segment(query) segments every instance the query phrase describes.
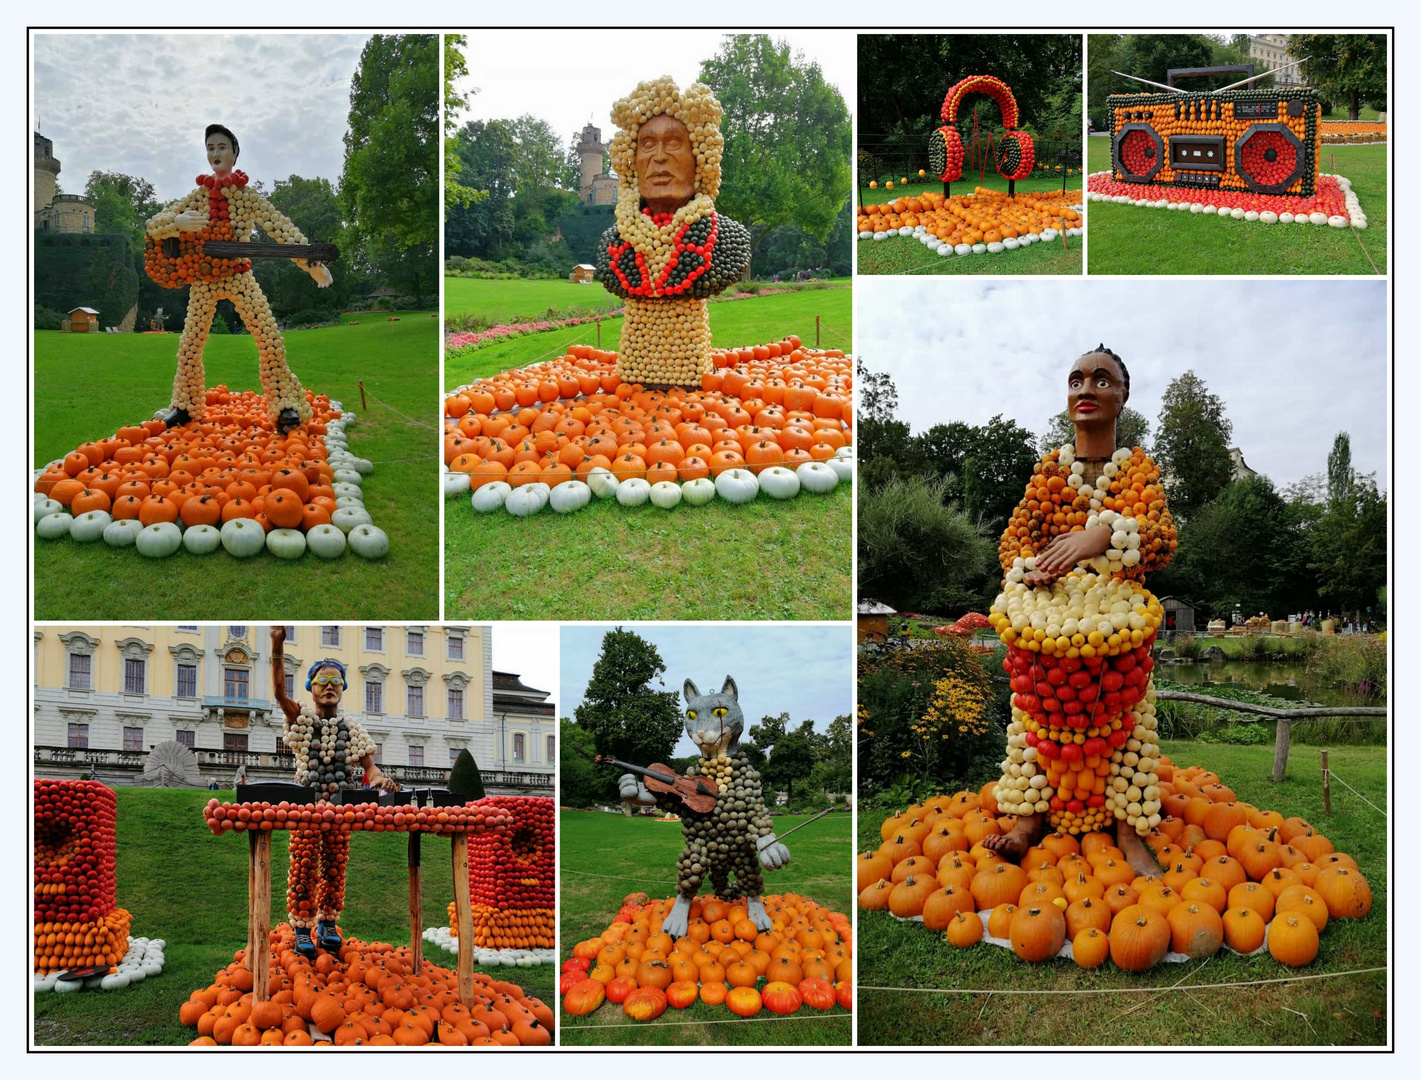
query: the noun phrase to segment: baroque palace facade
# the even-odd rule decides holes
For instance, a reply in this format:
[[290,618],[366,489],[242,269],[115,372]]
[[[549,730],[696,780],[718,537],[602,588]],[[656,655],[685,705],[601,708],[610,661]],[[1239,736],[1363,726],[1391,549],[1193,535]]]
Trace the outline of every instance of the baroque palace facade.
[[[281,740],[285,718],[271,696],[270,624],[242,625],[48,625],[35,628],[33,740],[36,776],[72,777],[87,774],[111,784],[141,784],[144,762],[154,746],[171,740],[190,748],[205,781],[228,787],[242,766],[248,779],[290,779],[295,764]],[[556,715],[548,692],[524,686],[517,675],[492,670],[492,629],[483,625],[288,625],[284,647],[286,688],[293,699],[306,700],[306,669],[317,659],[333,657],[346,667],[345,709],[355,715],[375,740],[380,767],[405,784],[442,785],[453,759],[465,747],[476,757],[488,793],[550,794],[556,759]]]

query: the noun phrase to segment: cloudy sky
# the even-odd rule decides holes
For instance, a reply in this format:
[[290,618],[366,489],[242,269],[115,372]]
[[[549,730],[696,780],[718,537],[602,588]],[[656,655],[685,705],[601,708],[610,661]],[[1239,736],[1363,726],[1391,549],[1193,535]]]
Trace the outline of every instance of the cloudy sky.
[[492,661],[494,670],[518,674],[526,686],[550,692],[549,704],[557,705],[561,700],[559,696],[558,627],[538,624],[503,622],[492,629]]
[[1000,412],[1039,436],[1063,406],[1068,364],[1102,341],[1126,360],[1132,378],[1131,406],[1145,415],[1156,430],[1162,395],[1169,381],[1190,368],[1222,399],[1247,464],[1282,486],[1324,469],[1335,433],[1349,431],[1355,469],[1377,473],[1378,484],[1386,489],[1387,381],[1385,284],[1348,280],[1042,279],[1022,282],[951,279],[859,278],[855,284],[857,350],[872,369],[890,371],[898,390],[900,416],[916,431],[953,419],[981,424]]
[[[701,62],[717,52],[724,35],[718,31],[599,31],[467,31],[468,44],[464,52],[470,74],[458,87],[462,92],[477,88],[460,120],[512,119],[528,113],[547,121],[564,141],[590,121],[602,129],[604,141],[610,142],[613,131],[610,114],[612,103],[632,90],[641,81],[669,74],[682,88],[697,80]],[[827,82],[837,88],[851,111],[855,97],[856,45],[853,33],[794,30],[771,34],[777,40],[788,40],[793,50],[818,63]]]
[[[746,732],[764,716],[788,712],[795,725],[810,718],[820,732],[838,715],[852,715],[852,673],[851,630],[846,627],[791,626],[781,627],[747,623],[738,625],[660,626],[636,628],[638,633],[656,646],[666,666],[664,689],[680,691],[687,677],[703,692],[720,689],[727,674],[734,678],[747,723]],[[564,626],[561,633],[561,716],[572,718],[593,671],[608,626]],[[683,734],[675,750],[675,757],[695,753],[695,747]]]
[[191,191],[196,176],[207,170],[203,138],[208,123],[224,123],[242,144],[238,167],[268,186],[293,174],[338,180],[342,168],[350,83],[368,35],[199,35],[177,34],[101,35],[36,34],[31,124],[52,140],[63,169],[58,180],[65,193],[81,194],[91,170],[115,171],[147,178],[165,202]]

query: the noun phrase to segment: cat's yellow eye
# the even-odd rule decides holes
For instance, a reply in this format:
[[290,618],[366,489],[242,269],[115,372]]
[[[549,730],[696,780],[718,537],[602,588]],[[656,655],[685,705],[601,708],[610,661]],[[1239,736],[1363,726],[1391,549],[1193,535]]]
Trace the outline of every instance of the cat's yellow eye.
[[714,716],[718,718],[722,718],[728,714],[728,709],[724,707],[717,707],[712,710]]
[[688,719],[693,720],[697,719],[697,711],[693,709],[687,711],[686,715]]

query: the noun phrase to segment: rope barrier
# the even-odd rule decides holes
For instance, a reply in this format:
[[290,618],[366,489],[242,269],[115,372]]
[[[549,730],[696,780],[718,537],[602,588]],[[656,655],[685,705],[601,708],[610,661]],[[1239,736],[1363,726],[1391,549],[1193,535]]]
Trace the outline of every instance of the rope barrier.
[[[597,1031],[624,1028],[638,1028],[642,1029],[677,1026],[699,1026],[703,1025],[748,1022],[749,1018],[731,1020],[679,1021],[664,1022],[657,1021],[650,1024],[643,1022],[587,1025],[563,1030],[593,1032]],[[850,1019],[852,1014],[847,1012],[828,1015],[787,1016],[770,1020],[765,1017],[757,1017],[754,1022],[780,1023],[801,1020],[815,1021],[841,1019]]]
[[1358,243],[1371,266],[1375,274],[1380,275],[1382,274],[1361,240],[1360,231],[1353,225],[1348,224],[1352,233],[1356,238]]
[[400,416],[410,423],[434,430],[439,430],[438,425],[423,421],[402,412],[377,397],[367,386],[364,392],[370,400],[394,413]]
[[1329,768],[1328,771],[1328,778],[1340,784],[1355,795],[1363,802],[1384,817],[1388,817],[1387,812],[1378,807],[1345,781],[1340,778],[1335,771]]
[[926,994],[956,994],[965,995],[982,994],[1012,996],[1064,996],[1143,993],[1152,994],[1174,990],[1229,989],[1311,981],[1388,971],[1387,966],[1372,967],[1281,978],[1197,984],[1179,982],[1166,986],[1070,989],[915,988],[859,985],[858,991],[921,993]]

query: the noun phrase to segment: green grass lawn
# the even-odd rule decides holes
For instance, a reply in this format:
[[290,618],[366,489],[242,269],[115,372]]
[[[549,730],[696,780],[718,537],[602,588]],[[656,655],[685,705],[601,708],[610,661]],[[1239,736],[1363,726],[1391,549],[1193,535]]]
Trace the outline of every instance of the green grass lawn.
[[[1024,249],[1002,252],[997,255],[939,256],[911,237],[883,240],[857,240],[857,270],[859,274],[1071,274],[1080,275],[1083,266],[1081,237],[1059,238],[1053,243],[1035,243]],[[878,189],[860,188],[859,205],[910,197],[925,192],[942,192],[941,182],[935,181],[896,186],[890,193],[881,182]],[[954,184],[953,191],[964,195],[979,186],[1006,191],[1009,182],[991,171],[984,180],[973,174]],[[1033,175],[1015,185],[1018,192],[1061,192],[1061,180]],[[1080,195],[1084,178],[1078,173],[1066,179],[1066,187]]]
[[[375,463],[364,487],[368,511],[390,538],[390,556],[372,563],[349,554],[330,563],[308,555],[289,564],[266,553],[240,561],[221,551],[198,557],[181,550],[166,560],[146,560],[133,550],[61,540],[35,542],[35,617],[42,620],[225,619],[281,616],[293,620],[391,619],[428,620],[438,618],[438,432],[431,427],[437,396],[440,323],[427,312],[406,312],[394,323],[383,313],[343,316],[361,323],[286,333],[289,362],[305,387],[331,396],[361,415],[349,433],[352,452]],[[108,436],[122,425],[141,422],[168,402],[178,336],[35,333],[34,465],[40,466],[90,439]],[[205,350],[207,383],[241,390],[258,387],[255,352],[248,335],[210,337]],[[357,382],[362,379],[371,399],[363,411]]]
[[[1388,267],[1387,234],[1387,145],[1323,146],[1321,170],[1349,178],[1368,220],[1366,230],[1264,224],[1094,201],[1088,206],[1089,274],[1321,274],[1326,275],[1387,273]],[[1088,170],[1093,173],[1110,169],[1110,140],[1106,137],[1088,138]]]
[[[850,603],[852,490],[842,483],[825,497],[803,495],[785,504],[762,498],[741,507],[715,501],[698,509],[683,505],[668,513],[648,504],[634,510],[601,500],[571,516],[547,512],[521,520],[506,514],[475,515],[466,497],[449,501],[445,519],[445,615],[457,619],[846,619]],[[731,346],[771,341],[792,333],[812,343],[815,315],[820,315],[823,346],[849,349],[851,341],[851,290],[827,288],[712,304],[711,323],[715,345]],[[589,341],[587,326],[517,338],[446,362],[446,387],[452,387],[562,353],[571,344]],[[603,347],[616,348],[620,319],[603,323]]]
[[[1334,783],[1332,817],[1324,817],[1317,747],[1294,744],[1283,783],[1270,783],[1272,748],[1176,742],[1163,745],[1177,765],[1200,765],[1217,772],[1243,801],[1308,819],[1357,861],[1372,887],[1375,905],[1366,920],[1333,920],[1322,934],[1319,958],[1307,968],[1292,972],[1265,953],[1248,958],[1223,950],[1207,961],[1161,965],[1144,974],[1125,974],[1110,964],[1089,972],[1064,959],[1028,966],[1006,949],[983,943],[961,951],[916,923],[899,922],[887,913],[859,912],[857,950],[859,1045],[1276,1045],[1380,1045],[1386,1042],[1388,997],[1386,972],[1265,986],[1168,992],[1170,985],[1266,980],[1387,965],[1386,819]],[[1386,748],[1382,746],[1329,747],[1331,769],[1378,806],[1386,809]],[[870,987],[1029,990],[1094,990],[1158,988],[1159,992],[1063,996],[907,993]],[[858,822],[858,849],[877,847],[884,812],[860,810]]]
[[[577,942],[600,934],[617,912],[626,894],[641,891],[658,900],[674,895],[674,864],[683,846],[682,829],[676,824],[612,814],[565,810],[560,813],[559,956],[567,958]],[[851,1037],[851,1014],[838,1007],[821,1014],[805,1008],[784,1019],[765,1012],[752,1020],[737,1019],[723,1006],[713,1008],[698,1001],[686,1010],[668,1009],[659,1020],[649,1023],[632,1022],[618,1007],[608,1002],[588,1017],[559,1016],[560,1045],[726,1045],[737,1046],[848,1045]],[[813,823],[785,841],[793,858],[786,869],[765,873],[766,890],[774,895],[792,891],[850,916],[853,899],[849,849],[850,815],[835,813]],[[793,814],[775,817],[777,831],[784,833],[804,818]]]
[[[118,788],[117,902],[133,914],[132,934],[167,940],[166,965],[161,975],[118,992],[85,991],[72,995],[41,994],[34,997],[34,1040],[39,1045],[186,1045],[196,1033],[178,1023],[178,1009],[193,990],[204,988],[246,943],[248,840],[237,833],[214,837],[204,824],[201,809],[212,796],[207,790]],[[408,945],[406,839],[403,834],[361,834],[352,838],[345,911],[339,924],[348,936]],[[426,837],[422,845],[424,926],[448,925],[447,907],[453,896],[448,842]],[[476,969],[517,984],[552,1005],[556,999],[553,964],[529,968]],[[273,926],[284,921],[287,833],[278,830],[273,837]],[[425,942],[424,957],[442,967],[454,967],[455,955]]]
[[546,317],[549,309],[568,314],[577,308],[587,315],[617,307],[623,302],[599,284],[581,285],[559,280],[483,279],[446,276],[445,281],[444,313],[446,318],[472,314],[498,322],[522,321]]

